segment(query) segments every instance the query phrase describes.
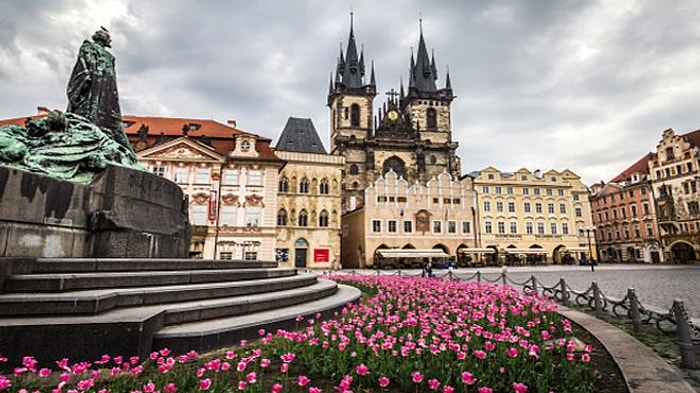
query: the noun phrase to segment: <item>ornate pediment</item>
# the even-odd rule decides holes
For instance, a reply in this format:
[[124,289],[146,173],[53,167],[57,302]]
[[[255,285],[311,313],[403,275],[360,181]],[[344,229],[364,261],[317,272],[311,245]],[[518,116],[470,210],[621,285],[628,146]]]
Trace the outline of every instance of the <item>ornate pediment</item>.
[[223,157],[217,153],[211,148],[203,145],[188,138],[184,137],[169,142],[154,146],[148,149],[139,152],[137,155],[140,160],[182,161],[193,161],[191,162],[204,161],[208,162],[215,161],[223,161]]

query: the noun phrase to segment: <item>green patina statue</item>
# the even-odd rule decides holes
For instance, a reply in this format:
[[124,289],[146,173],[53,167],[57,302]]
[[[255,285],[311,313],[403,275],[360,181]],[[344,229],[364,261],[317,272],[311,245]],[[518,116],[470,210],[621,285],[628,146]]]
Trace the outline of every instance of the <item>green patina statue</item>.
[[27,121],[25,127],[13,126],[0,127],[0,165],[41,173],[61,179],[88,184],[101,170],[112,164],[139,169],[144,169],[138,162],[135,154],[124,133],[119,104],[113,55],[107,51],[111,41],[108,31],[103,28],[93,35],[91,40],[85,40],[80,49],[67,89],[68,101],[67,114],[54,110],[45,118]]

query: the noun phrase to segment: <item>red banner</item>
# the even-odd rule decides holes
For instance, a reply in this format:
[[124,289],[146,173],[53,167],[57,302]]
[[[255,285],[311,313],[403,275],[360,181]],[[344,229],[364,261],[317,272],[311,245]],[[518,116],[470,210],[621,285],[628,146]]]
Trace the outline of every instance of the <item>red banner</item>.
[[329,262],[329,258],[330,254],[329,249],[314,249],[314,262],[320,263],[321,262]]
[[217,191],[211,189],[210,193],[208,207],[208,218],[211,222],[216,220],[217,212]]

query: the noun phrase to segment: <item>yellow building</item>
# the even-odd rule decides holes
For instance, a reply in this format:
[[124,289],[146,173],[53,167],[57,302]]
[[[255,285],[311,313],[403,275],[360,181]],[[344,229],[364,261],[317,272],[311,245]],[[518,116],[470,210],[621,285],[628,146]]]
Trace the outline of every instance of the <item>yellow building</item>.
[[341,186],[344,157],[327,154],[311,120],[290,117],[275,148],[276,155],[287,162],[279,176],[277,200],[277,236],[276,257],[281,266],[294,266],[304,268],[336,268],[340,260],[340,236]]
[[363,193],[364,206],[344,215],[342,226],[342,268],[390,267],[418,266],[426,260],[442,262],[455,259],[458,249],[475,247],[475,212],[473,208],[475,193],[468,176],[458,181],[445,171],[424,184],[416,183],[411,184],[390,169],[386,174],[371,184]]
[[486,255],[490,262],[511,264],[532,263],[572,263],[582,258],[596,258],[595,236],[592,232],[592,221],[587,187],[580,181],[579,176],[568,170],[560,172],[553,170],[543,173],[539,171],[531,172],[525,169],[521,169],[513,173],[502,172],[495,168],[489,167],[472,174],[477,197],[478,214],[477,225],[480,229],[476,240],[477,248],[489,248],[494,251]]

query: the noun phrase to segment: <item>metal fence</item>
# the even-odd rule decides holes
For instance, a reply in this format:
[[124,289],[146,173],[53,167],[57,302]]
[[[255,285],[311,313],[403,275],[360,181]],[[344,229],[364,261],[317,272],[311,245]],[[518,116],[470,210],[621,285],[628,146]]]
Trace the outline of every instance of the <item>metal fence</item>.
[[[665,310],[643,305],[638,299],[634,288],[628,288],[626,295],[621,299],[606,296],[594,280],[586,290],[578,291],[569,286],[563,277],[551,286],[546,285],[538,280],[535,275],[522,282],[515,281],[509,278],[505,269],[499,274],[484,274],[477,270],[474,274],[463,273],[457,273],[452,270],[442,271],[431,276],[438,279],[444,279],[452,281],[472,281],[512,285],[537,294],[550,297],[566,306],[573,304],[591,309],[597,318],[602,318],[604,313],[609,313],[619,318],[626,318],[632,321],[634,335],[642,334],[642,326],[652,324],[664,332],[677,331],[681,357],[680,367],[691,369],[699,369],[692,343],[700,341],[700,321],[694,321],[689,315],[681,299],[676,298],[669,309]],[[372,276],[383,275],[411,277],[425,277],[424,273],[418,272],[367,270],[357,270],[341,271],[325,270],[322,275],[330,277],[342,274]]]

